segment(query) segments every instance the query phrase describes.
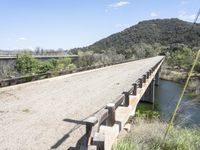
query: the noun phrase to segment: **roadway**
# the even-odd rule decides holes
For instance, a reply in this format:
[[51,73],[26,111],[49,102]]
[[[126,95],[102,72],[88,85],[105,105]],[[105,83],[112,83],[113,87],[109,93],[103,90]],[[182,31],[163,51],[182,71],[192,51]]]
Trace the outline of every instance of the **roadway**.
[[52,149],[50,148],[61,149],[67,149],[70,147],[74,147],[79,139],[85,134],[85,127],[82,123],[82,120],[89,116],[110,102],[114,100],[125,90],[130,88],[132,83],[144,74],[159,61],[164,57],[161,56],[115,65],[93,70],[71,74],[42,80],[4,88],[0,88],[0,149],[6,149],[11,150],[16,149],[25,150]]

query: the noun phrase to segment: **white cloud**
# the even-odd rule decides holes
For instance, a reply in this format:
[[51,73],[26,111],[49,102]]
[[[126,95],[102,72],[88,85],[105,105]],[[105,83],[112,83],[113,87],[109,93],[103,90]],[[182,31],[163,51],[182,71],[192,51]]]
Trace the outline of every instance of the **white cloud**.
[[189,3],[190,2],[186,0],[182,0],[180,3],[182,4],[180,5],[185,5]]
[[193,22],[196,16],[195,14],[189,14],[189,13],[185,11],[180,11],[182,12],[179,12],[178,18],[182,20]]
[[118,2],[113,4],[107,5],[110,7],[114,8],[118,8],[123,6],[128,5],[131,3],[127,1],[120,1]]
[[23,41],[27,39],[23,37],[19,37],[21,38],[19,38],[17,39]]
[[152,17],[157,17],[159,15],[157,13],[153,12],[151,12],[150,15]]

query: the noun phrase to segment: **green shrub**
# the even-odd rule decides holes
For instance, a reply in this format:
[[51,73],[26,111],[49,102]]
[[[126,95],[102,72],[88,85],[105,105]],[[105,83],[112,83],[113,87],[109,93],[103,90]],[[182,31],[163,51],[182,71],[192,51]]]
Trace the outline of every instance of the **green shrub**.
[[138,110],[137,112],[136,110],[135,117],[139,117],[140,118],[152,120],[153,119],[158,119],[159,115],[160,116],[159,112],[155,111],[148,110],[146,111],[142,111]]
[[50,64],[53,66],[52,70],[59,71],[67,70],[69,67],[67,66],[71,65],[71,58],[68,57],[64,58],[54,59],[50,60]]
[[175,50],[175,51],[171,53],[169,58],[167,60],[168,64],[172,66],[179,66],[180,68],[189,69],[192,64],[194,57],[194,53],[190,48],[184,47],[183,48],[179,48]]
[[157,111],[153,109],[153,105],[151,104],[143,103],[139,103],[136,110],[134,117],[130,117],[129,120],[129,122],[134,122],[138,120],[136,119],[146,119],[150,121],[155,119],[159,119],[160,113]]
[[38,68],[36,73],[46,73],[48,71],[53,70],[54,66],[48,61],[46,62],[41,62],[38,64]]
[[200,58],[199,58],[197,63],[195,67],[195,71],[200,72]]
[[26,74],[33,73],[37,72],[39,63],[38,60],[37,60],[30,55],[31,54],[25,53],[23,54],[18,54],[17,56],[16,63],[16,67],[17,71],[21,73],[22,74]]
[[76,66],[73,64],[71,64],[71,58],[66,58],[54,59],[47,61],[40,61],[32,57],[32,55],[25,53],[23,54],[21,54],[17,55],[16,66],[17,71],[23,75],[32,73],[31,74],[35,73],[39,74],[41,73],[45,73],[49,71],[59,71],[68,70],[72,70],[76,69]]
[[91,66],[93,64],[94,60],[93,52],[91,51],[84,52],[80,51],[78,52],[79,58],[79,67],[84,67]]
[[66,69],[68,65],[71,64],[71,58],[67,57],[65,58],[61,58],[57,60],[57,62],[60,66],[62,63],[63,66],[63,70],[65,67]]
[[79,58],[78,66],[81,67],[85,67],[94,65],[95,66],[101,65],[114,63],[123,61],[126,58],[123,55],[119,54],[118,55],[115,51],[111,51],[104,53],[93,53],[92,51],[88,51],[84,52],[82,51],[80,51],[78,52]]
[[68,67],[69,70],[75,70],[77,68],[75,64],[69,64]]

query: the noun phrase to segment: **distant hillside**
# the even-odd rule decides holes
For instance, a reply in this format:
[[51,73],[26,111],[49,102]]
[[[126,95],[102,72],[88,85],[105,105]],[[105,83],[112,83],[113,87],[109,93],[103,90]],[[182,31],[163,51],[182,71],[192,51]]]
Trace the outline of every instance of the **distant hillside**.
[[78,50],[87,51],[93,51],[96,53],[105,53],[109,51],[116,51],[116,53],[125,55],[129,56],[129,54],[133,54],[136,53],[135,47],[139,46],[139,49],[143,43],[142,47],[148,47],[149,45],[153,45],[158,44],[164,46],[168,46],[173,44],[177,44],[177,43],[186,45],[191,48],[200,46],[200,24],[197,24],[193,25],[192,23],[173,18],[174,19],[160,19],[144,21],[138,23],[138,24],[126,29],[123,31],[112,35],[93,44],[87,47],[86,47],[79,49],[73,49],[69,51],[76,54]]

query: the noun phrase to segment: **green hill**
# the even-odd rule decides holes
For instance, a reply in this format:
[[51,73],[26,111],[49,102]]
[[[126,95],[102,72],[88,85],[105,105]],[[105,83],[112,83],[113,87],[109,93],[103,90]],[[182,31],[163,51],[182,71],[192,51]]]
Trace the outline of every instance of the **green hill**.
[[171,46],[183,44],[191,48],[198,47],[200,46],[200,24],[194,24],[190,22],[183,21],[175,18],[170,19],[158,19],[139,22],[138,24],[124,30],[124,31],[114,34],[95,43],[87,47],[82,48],[78,48],[70,50],[71,53],[76,54],[79,50],[84,51],[92,51],[96,53],[102,53],[115,52],[118,54],[123,54],[127,59],[133,56],[138,57],[144,57],[154,55],[157,53],[163,52],[163,49],[171,49]]

